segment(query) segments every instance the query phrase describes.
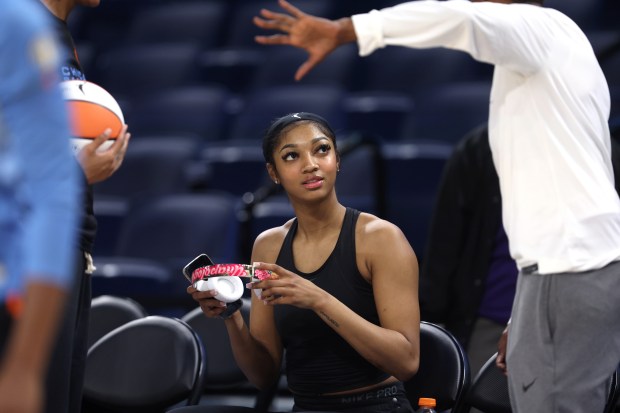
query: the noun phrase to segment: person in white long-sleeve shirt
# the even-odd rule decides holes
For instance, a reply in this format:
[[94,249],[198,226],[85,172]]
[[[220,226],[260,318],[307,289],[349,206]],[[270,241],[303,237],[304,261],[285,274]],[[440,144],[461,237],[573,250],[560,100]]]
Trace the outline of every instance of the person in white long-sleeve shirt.
[[468,53],[477,60],[495,65],[490,99],[489,138],[494,162],[498,173],[503,204],[503,221],[510,243],[510,251],[520,270],[517,292],[508,332],[499,343],[498,366],[507,371],[513,410],[517,412],[546,411],[602,411],[605,404],[606,382],[620,361],[620,201],[614,189],[608,121],[610,106],[609,88],[588,39],[575,23],[559,11],[543,7],[542,1],[415,1],[336,20],[328,20],[306,14],[284,0],[278,0],[286,14],[263,9],[253,22],[262,29],[279,30],[278,34],[255,37],[258,43],[292,45],[306,50],[309,56],[294,75],[298,81],[341,44],[356,42],[361,56],[369,55],[377,49],[392,45],[420,48],[444,47]]

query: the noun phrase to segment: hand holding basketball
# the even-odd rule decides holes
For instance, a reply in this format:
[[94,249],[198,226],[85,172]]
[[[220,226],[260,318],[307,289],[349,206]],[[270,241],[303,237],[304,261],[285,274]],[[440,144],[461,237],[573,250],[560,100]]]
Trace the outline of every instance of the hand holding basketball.
[[129,139],[131,135],[127,131],[127,125],[123,125],[118,136],[107,149],[103,149],[104,145],[111,141],[110,136],[112,130],[109,129],[97,137],[90,143],[85,146],[78,152],[77,157],[89,184],[100,182],[108,178],[121,166],[126,152]]

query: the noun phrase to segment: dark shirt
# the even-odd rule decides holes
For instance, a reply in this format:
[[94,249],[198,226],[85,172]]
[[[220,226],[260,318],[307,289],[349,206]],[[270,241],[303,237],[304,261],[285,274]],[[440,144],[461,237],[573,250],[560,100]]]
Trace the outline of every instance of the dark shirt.
[[[286,350],[286,367],[288,384],[293,393],[303,395],[314,395],[354,389],[381,382],[390,376],[368,362],[326,323],[312,311],[287,305],[274,306],[276,326]],[[331,255],[318,270],[310,274],[303,273],[295,268],[292,247],[292,242],[297,229],[297,221],[295,220],[284,241],[277,260],[277,264],[311,281],[338,299],[350,309],[373,324],[379,325],[379,318],[376,309],[372,287],[360,274],[356,264],[355,227],[360,212],[347,208],[338,241]]]
[[498,225],[498,229],[495,239],[495,247],[491,254],[488,273],[485,283],[485,290],[478,311],[478,316],[494,321],[500,324],[506,324],[510,318],[516,287],[518,273],[518,269],[515,261],[510,257],[509,246],[507,236],[502,225]]
[[445,166],[430,227],[428,242],[420,273],[420,306],[422,320],[444,324],[465,347],[469,339],[486,287],[491,261],[496,245],[496,238],[501,225],[501,200],[498,177],[494,167],[488,141],[487,125],[473,131],[459,143]]
[[[62,80],[84,80],[85,76],[80,64],[73,39],[68,29],[66,22],[52,15],[55,26],[58,33],[57,37],[63,46],[62,50],[65,54],[61,60],[61,65],[60,72]],[[94,214],[93,203],[93,187],[87,183],[86,177],[82,174],[84,187],[83,216],[80,231],[79,240],[80,250],[91,253],[97,230],[97,221]]]

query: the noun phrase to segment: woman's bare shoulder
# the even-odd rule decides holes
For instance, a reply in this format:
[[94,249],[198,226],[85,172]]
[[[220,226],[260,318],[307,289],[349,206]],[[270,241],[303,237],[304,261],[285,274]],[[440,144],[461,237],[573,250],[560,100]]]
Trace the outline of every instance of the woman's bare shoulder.
[[384,250],[388,251],[396,245],[402,245],[411,248],[409,242],[401,229],[393,223],[387,220],[378,217],[372,214],[362,212],[359,217],[356,229],[356,236],[358,248],[365,246],[373,251]]
[[358,219],[357,229],[363,236],[376,236],[383,233],[386,236],[393,236],[403,234],[400,228],[391,222],[366,212],[361,212]]

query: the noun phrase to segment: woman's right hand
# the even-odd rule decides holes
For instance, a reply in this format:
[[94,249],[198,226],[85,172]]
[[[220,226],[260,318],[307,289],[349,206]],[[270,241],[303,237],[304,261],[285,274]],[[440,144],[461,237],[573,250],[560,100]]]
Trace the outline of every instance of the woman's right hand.
[[193,285],[189,285],[187,289],[188,294],[190,294],[195,301],[199,304],[204,314],[208,317],[213,318],[218,317],[227,309],[227,304],[214,298],[217,293],[215,290],[201,291],[197,290]]

